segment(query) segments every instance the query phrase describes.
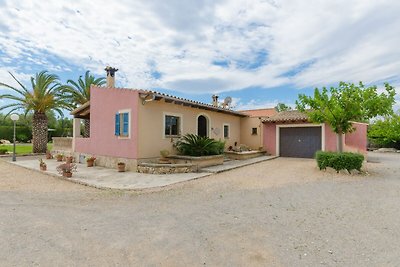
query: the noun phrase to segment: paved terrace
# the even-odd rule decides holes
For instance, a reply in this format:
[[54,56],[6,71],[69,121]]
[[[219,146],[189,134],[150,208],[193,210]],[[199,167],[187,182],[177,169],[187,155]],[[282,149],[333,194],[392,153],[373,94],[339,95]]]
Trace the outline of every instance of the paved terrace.
[[[187,181],[192,180],[211,175],[211,174],[225,171],[276,158],[273,156],[263,156],[246,160],[233,160],[227,161],[222,165],[215,166],[202,169],[201,172],[195,173],[167,174],[162,175],[152,174],[146,174],[134,172],[123,172],[121,173],[114,169],[105,168],[96,166],[88,168],[85,164],[77,164],[77,172],[73,173],[73,178],[65,178],[58,174],[56,168],[60,163],[54,159],[48,160],[44,159],[47,165],[47,169],[46,173],[61,179],[65,179],[77,183],[102,189],[135,190],[153,189],[165,187],[174,184]],[[10,158],[2,158],[14,164],[26,168],[39,171],[39,163],[38,159],[42,157],[34,156],[36,157],[18,157],[16,162],[12,162]]]

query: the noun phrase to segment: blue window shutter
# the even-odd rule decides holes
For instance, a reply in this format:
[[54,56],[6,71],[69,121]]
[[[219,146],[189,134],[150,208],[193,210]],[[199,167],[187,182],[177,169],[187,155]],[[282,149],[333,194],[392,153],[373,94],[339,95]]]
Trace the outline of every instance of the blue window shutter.
[[115,135],[118,136],[120,135],[120,115],[118,112],[115,116]]
[[123,113],[123,134],[124,136],[128,136],[129,124],[129,113]]

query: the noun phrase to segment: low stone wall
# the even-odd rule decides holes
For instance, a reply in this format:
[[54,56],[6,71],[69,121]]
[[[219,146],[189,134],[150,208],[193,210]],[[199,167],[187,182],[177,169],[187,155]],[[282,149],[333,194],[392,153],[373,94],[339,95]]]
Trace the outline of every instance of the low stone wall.
[[177,164],[186,164],[188,163],[193,165],[196,166],[197,170],[204,167],[219,165],[223,164],[224,159],[224,155],[203,156],[199,157],[188,156],[176,155],[172,155],[167,157],[174,163]]
[[53,142],[52,152],[55,153],[64,153],[62,154],[68,153],[72,153],[72,144],[73,138],[71,137],[54,137],[52,138]]
[[225,156],[231,159],[238,160],[244,160],[253,158],[265,155],[267,153],[264,151],[253,150],[251,151],[236,152],[234,151],[227,151],[225,152]]
[[195,166],[192,164],[167,164],[147,163],[141,163],[137,165],[137,170],[139,173],[160,174],[164,174],[183,173],[187,173],[195,171],[194,168]]
[[[137,159],[119,158],[107,156],[100,156],[94,155],[96,158],[94,165],[112,169],[117,169],[117,163],[120,162],[124,162],[126,165],[126,171],[137,171]],[[86,158],[92,156],[94,156],[88,154],[75,152],[73,155],[75,159],[76,162],[82,163],[86,164]]]

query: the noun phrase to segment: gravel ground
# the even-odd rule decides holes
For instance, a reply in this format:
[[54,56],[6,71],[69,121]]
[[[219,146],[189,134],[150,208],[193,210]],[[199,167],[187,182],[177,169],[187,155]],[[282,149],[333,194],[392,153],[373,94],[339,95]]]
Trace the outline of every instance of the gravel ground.
[[371,162],[365,166],[367,174],[337,174],[333,171],[319,172],[313,160],[281,158],[253,165],[174,186],[164,191],[144,194],[135,192],[104,191],[78,185],[14,166],[0,160],[0,266],[215,266],[400,266],[400,154],[386,154],[370,153]]

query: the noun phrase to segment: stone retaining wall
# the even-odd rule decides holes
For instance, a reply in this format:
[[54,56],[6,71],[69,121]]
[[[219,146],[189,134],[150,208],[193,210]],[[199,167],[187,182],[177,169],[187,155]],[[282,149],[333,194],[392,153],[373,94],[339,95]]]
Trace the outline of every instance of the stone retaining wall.
[[192,164],[166,164],[146,163],[142,163],[137,166],[137,170],[139,173],[158,174],[164,174],[183,173],[187,173],[191,172],[196,171],[195,166]]
[[188,156],[178,155],[172,155],[167,157],[169,158],[167,159],[171,159],[173,163],[181,164],[185,164],[187,163],[195,165],[198,169],[211,166],[219,165],[223,164],[224,159],[224,155],[203,156],[199,157]]
[[73,138],[71,137],[53,137],[52,140],[53,140],[53,144],[52,151],[56,153],[71,153],[72,151],[72,144]]
[[253,151],[245,151],[241,152],[227,151],[225,152],[225,156],[228,158],[236,160],[244,160],[253,158],[265,155],[266,152],[262,151],[255,150]]
[[86,158],[92,156],[96,157],[96,159],[94,165],[97,166],[105,167],[106,168],[117,169],[117,163],[120,162],[124,162],[126,165],[126,171],[137,171],[137,159],[119,158],[107,156],[103,156],[91,155],[88,154],[75,152],[73,154],[76,162],[82,163],[86,163]]

